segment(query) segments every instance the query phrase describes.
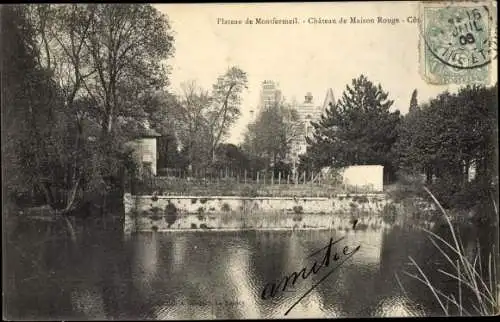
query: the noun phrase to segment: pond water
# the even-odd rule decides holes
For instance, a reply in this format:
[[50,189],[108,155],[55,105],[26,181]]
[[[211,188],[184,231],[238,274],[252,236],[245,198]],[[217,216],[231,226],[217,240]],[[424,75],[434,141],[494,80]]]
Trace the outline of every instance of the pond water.
[[[115,230],[100,225],[78,230],[76,242],[71,240],[61,224],[34,222],[21,223],[10,232],[4,248],[4,316],[10,319],[216,319],[400,316],[442,315],[443,311],[423,284],[405,275],[402,271],[415,272],[409,261],[410,256],[419,264],[437,286],[447,294],[455,291],[457,283],[445,277],[436,270],[446,266],[443,257],[428,240],[425,233],[415,228],[395,227],[388,229],[339,231],[277,231],[140,233],[124,237],[119,227]],[[332,246],[332,255],[337,252],[341,258],[345,245],[351,250],[360,245],[359,250],[341,264],[331,263],[306,279],[300,278],[284,292],[277,294],[275,298],[262,299],[261,294],[267,283],[277,282],[294,271],[298,272],[304,267],[311,267],[314,261],[310,255],[328,245],[330,238],[335,241],[345,237]],[[482,245],[491,245],[488,235],[469,228],[461,234],[468,253],[474,254],[478,237]],[[434,230],[444,236],[448,228],[436,226]],[[318,284],[336,265],[338,266],[328,277]],[[487,246],[482,252],[491,251]],[[404,289],[396,278],[396,273]]]

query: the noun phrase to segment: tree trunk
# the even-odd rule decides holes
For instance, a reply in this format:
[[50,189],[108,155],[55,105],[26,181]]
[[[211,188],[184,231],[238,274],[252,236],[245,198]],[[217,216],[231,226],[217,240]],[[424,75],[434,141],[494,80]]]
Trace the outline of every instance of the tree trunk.
[[428,184],[432,184],[433,175],[432,170],[432,168],[428,166],[427,166],[425,170],[426,179],[426,183]]
[[465,162],[464,181],[466,184],[469,180],[470,163],[470,160],[466,160]]

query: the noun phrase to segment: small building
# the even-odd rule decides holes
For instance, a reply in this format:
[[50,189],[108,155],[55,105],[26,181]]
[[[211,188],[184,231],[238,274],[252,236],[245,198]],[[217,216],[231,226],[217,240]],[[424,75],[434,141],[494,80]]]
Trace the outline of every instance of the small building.
[[141,131],[137,137],[137,138],[127,144],[134,149],[134,157],[136,161],[139,165],[139,175],[141,176],[149,173],[150,174],[156,176],[157,172],[157,138],[161,136],[160,134],[155,131],[151,129],[146,129]]
[[364,188],[369,190],[373,192],[383,192],[383,177],[384,167],[381,165],[354,165],[346,167],[341,170],[342,180],[343,178],[343,184],[355,187]]

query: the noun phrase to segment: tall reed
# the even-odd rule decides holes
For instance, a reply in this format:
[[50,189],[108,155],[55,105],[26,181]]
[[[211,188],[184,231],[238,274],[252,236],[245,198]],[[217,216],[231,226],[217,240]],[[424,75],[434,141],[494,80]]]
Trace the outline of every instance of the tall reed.
[[[485,273],[483,270],[481,255],[479,249],[474,258],[470,259],[465,252],[464,247],[458,229],[455,229],[448,214],[433,194],[424,186],[425,191],[429,194],[439,208],[445,219],[452,238],[451,242],[447,241],[442,237],[429,230],[422,228],[427,234],[430,240],[434,246],[442,255],[451,266],[453,271],[449,272],[439,268],[438,271],[445,278],[451,279],[457,283],[457,294],[446,294],[435,286],[435,285],[411,256],[409,258],[411,263],[417,270],[419,274],[414,274],[404,271],[403,273],[421,282],[428,287],[435,299],[442,309],[445,315],[453,315],[454,310],[459,316],[468,315],[498,315],[500,312],[500,306],[499,299],[500,287],[497,283],[497,275],[495,246],[488,256],[488,261]],[[494,200],[493,202],[495,211],[498,218],[498,208]],[[400,282],[400,286],[406,294],[406,292]],[[472,296],[463,297],[467,294],[472,294]],[[450,257],[455,257],[458,259],[454,260]]]

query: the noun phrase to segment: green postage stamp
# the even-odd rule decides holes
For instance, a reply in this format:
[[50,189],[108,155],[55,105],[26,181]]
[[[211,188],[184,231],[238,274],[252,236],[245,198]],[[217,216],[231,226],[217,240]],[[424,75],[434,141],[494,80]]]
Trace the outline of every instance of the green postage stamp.
[[497,32],[496,6],[491,2],[429,2],[425,1],[420,4],[420,73],[426,81],[433,84],[468,84],[472,83],[489,84],[497,56],[496,38]]

